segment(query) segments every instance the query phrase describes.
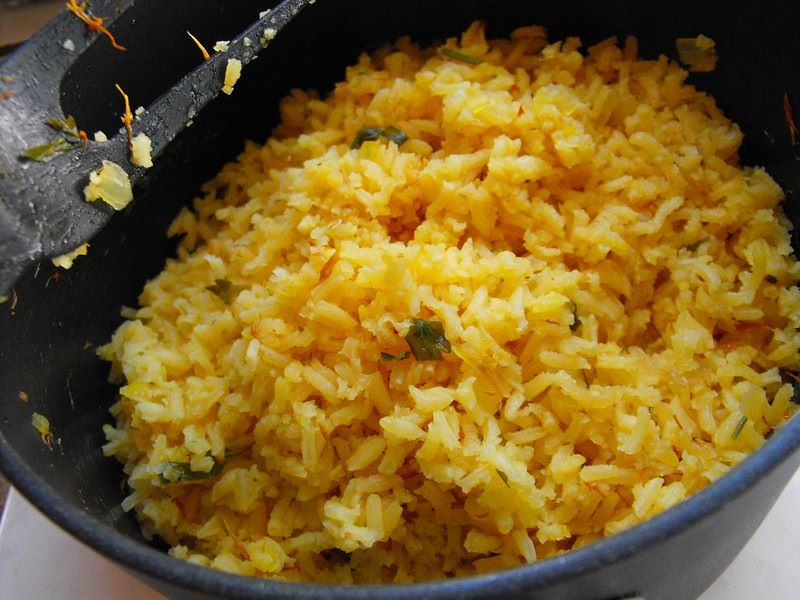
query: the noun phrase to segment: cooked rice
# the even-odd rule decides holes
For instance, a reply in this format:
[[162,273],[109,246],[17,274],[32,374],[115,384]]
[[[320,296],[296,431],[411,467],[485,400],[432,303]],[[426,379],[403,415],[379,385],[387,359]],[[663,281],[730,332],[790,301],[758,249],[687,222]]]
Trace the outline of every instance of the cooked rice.
[[[100,352],[122,386],[104,451],[122,461],[131,491],[123,508],[136,511],[145,532],[166,539],[174,556],[234,573],[326,582],[405,582],[488,571],[554,556],[630,527],[685,499],[741,461],[792,413],[792,388],[781,372],[799,369],[800,267],[793,255],[779,187],[762,169],[737,165],[742,134],[707,95],[684,83],[688,73],[667,59],[637,60],[636,39],[608,40],[581,52],[578,38],[548,45],[541,27],[518,28],[508,40],[487,41],[478,22],[446,46],[483,61],[474,65],[402,39],[372,56],[363,55],[326,100],[296,89],[281,105],[282,122],[264,146],[250,143],[173,222],[169,234],[183,236],[177,255],[143,291],[139,308]],[[441,361],[381,360],[408,350],[404,337],[414,317],[441,322],[452,349]],[[400,146],[384,137],[350,149],[357,131],[366,126],[397,127],[410,137]]]

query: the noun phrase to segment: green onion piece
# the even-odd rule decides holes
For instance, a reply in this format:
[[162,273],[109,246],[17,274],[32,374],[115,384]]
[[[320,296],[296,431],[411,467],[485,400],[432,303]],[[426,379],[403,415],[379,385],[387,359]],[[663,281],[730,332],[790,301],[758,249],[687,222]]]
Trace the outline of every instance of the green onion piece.
[[709,72],[715,69],[717,61],[717,55],[714,42],[705,36],[701,35],[694,38],[680,38],[676,39],[675,44],[681,62],[687,66],[690,72]]
[[736,439],[741,432],[748,418],[747,416],[743,416],[739,421],[736,426],[732,434],[732,439]]
[[321,551],[321,556],[328,562],[336,562],[344,564],[350,563],[351,559],[351,555],[345,551],[339,548],[333,548]]
[[380,355],[381,360],[386,361],[401,361],[407,358],[410,354],[410,352],[406,351],[396,355],[384,352],[381,352]]
[[208,479],[215,477],[221,474],[224,467],[224,463],[215,462],[210,471],[206,472],[192,470],[190,463],[184,462],[167,461],[159,466],[159,478],[163,484],[177,483],[183,481],[192,481]]
[[781,370],[780,374],[784,382],[791,383],[793,388],[793,395],[790,402],[800,406],[800,373],[789,371],[791,370]]
[[381,136],[393,142],[399,146],[408,140],[408,135],[401,130],[395,127],[387,127],[382,130]]
[[364,142],[377,140],[382,134],[383,129],[375,126],[365,126],[358,131],[351,145],[351,149],[359,149]]
[[497,474],[506,486],[510,487],[509,480],[507,474],[501,470],[497,469],[496,470]]
[[21,157],[41,162],[46,162],[58,154],[67,152],[72,149],[72,144],[62,137],[56,137],[49,143],[29,148],[22,152]]
[[442,352],[451,352],[451,345],[444,335],[443,327],[441,323],[418,318],[414,318],[408,333],[405,338],[414,357],[418,360],[442,360]]
[[394,142],[399,146],[408,140],[408,135],[398,128],[391,126],[386,128],[382,128],[374,126],[365,126],[359,130],[351,145],[351,149],[359,149],[364,142],[377,140],[381,137]]
[[237,297],[240,290],[229,281],[224,279],[216,279],[214,285],[208,286],[206,289],[214,294],[226,304],[230,305],[233,300]]
[[479,64],[483,62],[481,58],[460,51],[455,49],[445,47],[440,50],[443,55],[454,60],[455,60],[471,64]]
[[69,116],[64,119],[61,119],[50,117],[46,120],[47,124],[54,129],[63,133],[68,138],[73,138],[69,141],[76,143],[80,141],[79,131],[74,117]]
[[684,249],[691,253],[693,253],[697,251],[701,245],[710,240],[706,237],[693,243],[683,246],[682,249]]
[[578,308],[577,303],[571,300],[570,303],[570,308],[573,314],[573,322],[570,326],[570,330],[574,332],[582,325],[582,321],[578,316]]
[[82,141],[79,130],[74,117],[69,116],[64,119],[52,117],[47,118],[46,123],[61,134],[48,143],[26,149],[20,156],[27,159],[42,162],[46,162],[58,154],[64,153],[71,150]]

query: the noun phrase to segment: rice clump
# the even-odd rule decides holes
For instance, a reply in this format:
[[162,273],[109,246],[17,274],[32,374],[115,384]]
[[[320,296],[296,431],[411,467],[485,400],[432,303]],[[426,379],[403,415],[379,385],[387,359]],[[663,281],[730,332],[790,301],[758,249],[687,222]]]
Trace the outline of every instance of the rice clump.
[[[177,255],[143,290],[138,308],[100,351],[121,387],[104,451],[123,463],[131,493],[122,506],[135,510],[146,534],[166,539],[174,556],[234,573],[318,582],[407,582],[489,571],[531,562],[590,544],[651,517],[701,489],[741,461],[793,412],[791,372],[799,369],[800,267],[793,256],[780,188],[764,170],[737,165],[742,134],[704,93],[685,83],[688,73],[666,58],[638,60],[635,38],[618,47],[613,38],[581,52],[578,38],[548,44],[542,27],[517,28],[507,40],[486,41],[482,23],[438,48],[420,49],[405,38],[350,67],[327,99],[295,89],[281,104],[282,121],[265,145],[249,144],[175,220],[168,233],[182,236]],[[438,361],[404,356],[414,319],[442,327]],[[364,126],[373,130],[360,145],[352,143]]]

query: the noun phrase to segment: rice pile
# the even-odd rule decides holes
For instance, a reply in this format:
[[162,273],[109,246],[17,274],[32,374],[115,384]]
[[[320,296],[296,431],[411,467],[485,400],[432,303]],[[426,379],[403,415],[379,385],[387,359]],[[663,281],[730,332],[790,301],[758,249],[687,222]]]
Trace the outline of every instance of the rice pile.
[[[250,143],[173,223],[169,234],[183,236],[176,258],[142,291],[139,307],[100,351],[122,386],[104,451],[124,463],[130,491],[123,508],[136,511],[145,533],[166,539],[174,556],[234,573],[326,582],[405,582],[487,571],[526,563],[581,547],[647,519],[704,487],[756,449],[792,413],[790,372],[799,369],[800,268],[792,253],[780,188],[763,170],[737,165],[742,134],[707,95],[684,83],[688,73],[666,59],[638,61],[635,39],[606,41],[581,52],[578,38],[550,44],[539,26],[517,29],[508,40],[487,41],[478,22],[443,48],[421,50],[406,39],[358,61],[326,100],[297,90],[282,102],[282,123],[263,146]],[[409,348],[405,339],[414,318],[440,323],[451,349],[438,360],[399,359]],[[400,129],[408,141],[383,134],[353,150],[350,144],[364,126]]]

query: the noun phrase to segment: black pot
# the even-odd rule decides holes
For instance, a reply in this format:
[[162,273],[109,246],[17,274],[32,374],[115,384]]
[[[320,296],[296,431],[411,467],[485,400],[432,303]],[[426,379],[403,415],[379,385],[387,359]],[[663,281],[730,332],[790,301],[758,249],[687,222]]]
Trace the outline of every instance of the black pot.
[[[578,34],[587,45],[611,35],[637,35],[642,56],[674,55],[674,38],[702,33],[716,39],[720,62],[715,72],[691,76],[694,84],[714,95],[723,109],[746,132],[741,161],[765,166],[787,192],[786,212],[796,227],[800,222],[797,200],[800,189],[800,164],[795,159],[781,105],[786,91],[800,104],[800,12],[796,2],[688,1],[649,3],[630,0],[580,0],[550,3],[479,0],[321,0],[304,8],[245,72],[233,95],[215,100],[173,142],[136,189],[136,202],[113,218],[91,242],[90,253],[61,275],[35,248],[22,275],[0,283],[12,298],[0,306],[0,468],[23,494],[60,526],[170,596],[204,598],[477,598],[606,599],[641,595],[649,600],[694,598],[707,588],[746,543],[800,463],[800,419],[790,420],[755,454],[705,490],[646,523],[579,550],[527,566],[480,576],[413,585],[348,587],[285,583],[234,576],[175,560],[144,540],[132,515],[122,513],[121,467],[101,454],[101,426],[111,420],[107,410],[117,391],[107,383],[108,367],[96,358],[93,348],[106,341],[121,321],[120,305],[133,305],[144,282],[158,272],[175,247],[164,235],[173,216],[222,165],[237,154],[245,137],[263,141],[276,123],[278,101],[292,86],[328,90],[360,52],[406,33],[422,43],[460,33],[475,18],[487,20],[489,35],[505,34],[520,24],[547,25],[552,40]],[[29,106],[60,106],[88,131],[117,131],[118,103],[113,84],[120,80],[137,103],[147,105],[197,63],[196,49],[184,41],[186,28],[205,40],[226,39],[253,20],[266,3],[253,0],[121,3],[96,1],[97,14],[110,14],[117,4],[122,11],[111,28],[130,48],[126,54],[115,53],[101,37],[67,64],[56,86],[27,86]],[[46,60],[26,62],[57,35],[76,31],[72,16],[61,15],[0,69],[0,75],[14,69],[36,80],[53,79]],[[0,168],[22,168],[9,149],[13,122],[0,103]],[[53,451],[44,446],[30,424],[33,411],[48,415],[56,441]],[[0,248],[8,247],[12,217],[0,205]],[[59,172],[58,158],[47,173]]]

